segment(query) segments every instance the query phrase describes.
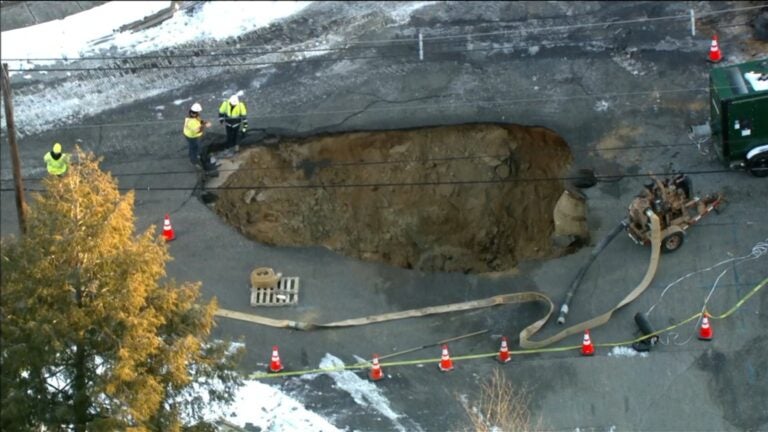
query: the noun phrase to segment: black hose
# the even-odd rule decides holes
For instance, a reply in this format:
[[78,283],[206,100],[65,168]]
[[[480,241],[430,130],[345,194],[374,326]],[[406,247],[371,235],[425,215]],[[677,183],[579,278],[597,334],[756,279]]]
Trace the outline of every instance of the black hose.
[[564,324],[566,316],[569,311],[569,305],[573,297],[576,290],[580,284],[588,269],[597,257],[617,235],[620,232],[627,226],[628,220],[624,219],[614,229],[595,246],[585,264],[580,268],[572,282],[566,294],[560,310],[559,316],[557,320],[558,324]]

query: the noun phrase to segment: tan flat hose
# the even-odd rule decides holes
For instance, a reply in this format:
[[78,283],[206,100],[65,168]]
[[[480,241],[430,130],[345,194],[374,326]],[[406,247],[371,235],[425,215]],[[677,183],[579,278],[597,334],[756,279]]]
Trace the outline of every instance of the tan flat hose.
[[388,321],[483,308],[506,304],[537,302],[545,304],[548,309],[545,316],[523,329],[519,334],[520,346],[524,348],[541,348],[588,329],[595,328],[606,323],[616,310],[636,299],[650,284],[657,270],[661,251],[660,224],[658,218],[652,211],[646,211],[652,226],[652,249],[650,262],[643,279],[632,291],[613,308],[599,316],[569,327],[550,337],[540,341],[533,341],[529,339],[544,326],[555,309],[552,300],[542,293],[532,291],[519,293],[504,294],[482,299],[368,316],[322,324],[288,320],[275,319],[252,314],[223,309],[217,310],[216,315],[272,327],[305,330],[358,326]]

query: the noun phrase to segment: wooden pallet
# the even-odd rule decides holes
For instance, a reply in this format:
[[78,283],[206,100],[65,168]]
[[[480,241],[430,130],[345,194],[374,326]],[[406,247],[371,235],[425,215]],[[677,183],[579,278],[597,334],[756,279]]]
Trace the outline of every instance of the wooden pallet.
[[251,291],[250,302],[251,306],[286,306],[298,304],[299,284],[299,277],[282,277],[278,282],[277,287],[259,288],[251,287]]

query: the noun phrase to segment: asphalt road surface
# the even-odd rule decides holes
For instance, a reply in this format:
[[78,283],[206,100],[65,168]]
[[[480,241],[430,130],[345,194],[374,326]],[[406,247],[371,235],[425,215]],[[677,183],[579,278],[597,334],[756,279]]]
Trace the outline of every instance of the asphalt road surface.
[[[709,216],[689,231],[681,250],[663,257],[654,283],[637,301],[617,312],[608,324],[591,332],[594,343],[630,340],[639,334],[632,317],[658,303],[649,316],[654,327],[663,328],[698,312],[711,292],[708,308],[714,313],[726,311],[768,275],[766,257],[699,272],[661,294],[676,279],[728,259],[749,255],[755,244],[768,238],[768,181],[728,170],[688,139],[687,128],[708,118],[707,57],[711,33],[717,30],[727,63],[766,57],[766,48],[753,40],[748,22],[754,10],[701,17],[693,37],[688,19],[649,19],[756,5],[752,2],[530,2],[437,2],[401,14],[403,3],[319,3],[313,5],[279,25],[241,37],[240,44],[306,47],[322,41],[374,41],[315,56],[254,54],[241,46],[222,60],[223,66],[168,70],[136,69],[133,73],[83,72],[76,81],[51,74],[14,84],[23,171],[32,190],[43,172],[42,156],[53,140],[81,145],[104,157],[103,166],[119,178],[120,187],[136,189],[137,231],[161,221],[170,212],[177,238],[170,246],[169,277],[202,282],[205,297],[216,296],[222,307],[249,313],[248,277],[252,268],[263,265],[302,279],[299,305],[257,312],[273,317],[322,322],[524,291],[541,291],[558,301],[591,248],[552,261],[523,262],[516,271],[492,275],[420,272],[350,259],[320,247],[270,247],[245,240],[198,199],[196,175],[188,164],[180,131],[186,105],[172,102],[193,97],[212,111],[223,96],[241,89],[253,113],[250,124],[271,134],[302,136],[325,132],[418,127],[427,125],[496,122],[543,126],[558,132],[572,148],[575,168],[592,168],[600,175],[625,177],[586,190],[593,243],[618,224],[649,173],[690,172],[696,194],[722,190],[729,201],[726,211]],[[531,397],[531,412],[546,430],[602,430],[707,431],[768,429],[768,292],[763,288],[727,319],[713,321],[714,341],[697,341],[693,323],[676,329],[646,356],[630,356],[602,347],[589,359],[574,351],[517,355],[503,367],[488,358],[456,362],[456,370],[446,375],[437,371],[438,346],[394,358],[427,359],[431,362],[385,368],[387,379],[376,384],[387,404],[360,403],[330,375],[268,379],[344,430],[460,430],[469,425],[461,400],[475,402],[479,386],[497,369]],[[217,337],[242,337],[247,347],[244,372],[265,370],[272,345],[278,344],[286,370],[315,369],[329,354],[350,365],[375,353],[383,355],[480,330],[489,332],[449,344],[454,356],[494,352],[505,334],[515,351],[518,331],[542,315],[543,309],[525,304],[334,330],[301,331],[270,328],[218,318]],[[608,310],[643,278],[650,252],[621,234],[594,263],[571,305],[570,324]],[[73,113],[74,118],[33,119],[27,106],[42,101],[51,106],[75,99],[91,101],[118,100],[105,111]],[[17,231],[7,140],[2,138],[2,232],[4,237]],[[247,135],[244,146],[264,145],[261,133]],[[196,46],[204,50],[232,48],[233,44],[211,43]],[[581,337],[573,336],[558,345],[579,345]],[[423,33],[423,60],[419,60],[418,32]],[[224,140],[218,131],[209,137],[213,142]],[[544,335],[559,329],[551,322]]]

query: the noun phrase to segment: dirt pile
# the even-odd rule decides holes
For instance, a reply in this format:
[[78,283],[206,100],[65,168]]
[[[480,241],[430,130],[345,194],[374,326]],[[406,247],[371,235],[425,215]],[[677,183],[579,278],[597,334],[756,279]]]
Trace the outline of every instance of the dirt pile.
[[393,131],[360,132],[284,140],[273,148],[257,147],[239,155],[239,169],[228,177],[220,189],[215,211],[248,237],[270,245],[322,245],[349,256],[427,271],[487,272],[513,268],[520,259],[547,257],[552,254],[553,210],[563,191],[562,181],[550,179],[563,176],[571,160],[569,148],[562,138],[546,128],[491,124],[477,124]]

